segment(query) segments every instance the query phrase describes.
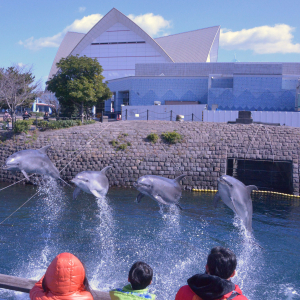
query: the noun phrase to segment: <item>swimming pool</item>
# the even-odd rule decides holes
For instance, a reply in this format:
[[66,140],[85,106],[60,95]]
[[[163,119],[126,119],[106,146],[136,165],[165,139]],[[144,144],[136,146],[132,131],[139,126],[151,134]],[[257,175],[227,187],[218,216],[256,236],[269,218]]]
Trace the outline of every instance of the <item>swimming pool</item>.
[[[93,196],[83,193],[73,202],[71,188],[63,188],[52,182],[40,188],[40,193],[0,226],[0,273],[4,274],[36,279],[41,277],[53,258],[60,252],[71,252],[79,257],[84,263],[87,269],[87,274],[92,287],[101,290],[107,290],[125,285],[127,281],[129,268],[136,260],[143,260],[153,268],[154,276],[150,290],[156,294],[158,299],[174,299],[177,291],[191,275],[204,272],[207,255],[212,247],[219,245],[231,248],[237,255],[238,262],[237,275],[233,278],[233,282],[239,284],[243,292],[250,300],[270,299],[300,299],[300,261],[298,252],[300,248],[300,210],[299,201],[269,198],[257,196],[253,197],[253,239],[249,238],[241,226],[240,222],[229,208],[222,204],[215,210],[212,204],[213,194],[207,194],[184,192],[180,202],[183,212],[174,207],[162,208],[147,196],[138,204],[133,201],[138,193],[135,189],[110,189],[106,199],[97,199]],[[36,186],[15,186],[1,191],[0,222],[38,190]],[[0,290],[0,298],[11,299],[28,299],[28,295],[4,290]],[[0,184],[1,189],[6,184]]]

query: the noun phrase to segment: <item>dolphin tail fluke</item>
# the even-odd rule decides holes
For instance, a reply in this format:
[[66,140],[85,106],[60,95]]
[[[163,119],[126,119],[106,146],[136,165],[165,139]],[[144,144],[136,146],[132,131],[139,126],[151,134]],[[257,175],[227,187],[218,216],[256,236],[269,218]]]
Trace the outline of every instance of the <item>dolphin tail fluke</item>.
[[112,168],[112,166],[108,166],[104,168],[101,170],[101,173],[105,174],[108,169],[111,168]]
[[49,145],[45,146],[37,150],[40,152],[47,155],[47,151],[51,146],[52,145]]
[[177,207],[181,210],[183,210],[181,206],[179,204],[175,204],[176,206]]
[[139,193],[136,199],[136,203],[140,203],[141,199],[145,196],[143,195],[145,194]]
[[29,182],[30,180],[27,174],[24,170],[21,170],[22,173]]
[[214,208],[216,208],[218,204],[218,203],[221,199],[219,192],[217,192],[214,197],[213,202]]
[[75,200],[78,196],[80,194],[81,190],[79,187],[76,187],[73,193],[73,200]]
[[185,174],[183,174],[179,176],[174,179],[174,181],[178,182],[179,184],[182,179],[183,178],[187,175]]

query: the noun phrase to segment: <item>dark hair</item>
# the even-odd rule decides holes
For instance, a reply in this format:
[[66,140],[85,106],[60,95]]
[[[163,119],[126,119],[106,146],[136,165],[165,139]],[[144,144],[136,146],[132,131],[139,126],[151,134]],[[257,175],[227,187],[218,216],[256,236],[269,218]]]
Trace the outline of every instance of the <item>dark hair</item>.
[[153,271],[151,267],[147,264],[143,262],[139,261],[133,264],[129,272],[129,281],[131,284],[133,290],[137,290],[144,289],[151,283],[153,275]]
[[221,247],[214,247],[211,251],[209,255],[208,254],[207,264],[210,275],[214,275],[224,279],[229,279],[232,274],[236,268],[237,264],[236,256],[235,255],[230,249]]

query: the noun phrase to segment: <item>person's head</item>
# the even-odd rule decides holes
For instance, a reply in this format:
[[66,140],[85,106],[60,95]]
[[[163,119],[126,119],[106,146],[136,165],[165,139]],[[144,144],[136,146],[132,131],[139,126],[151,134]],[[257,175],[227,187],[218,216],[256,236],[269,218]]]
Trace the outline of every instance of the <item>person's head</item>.
[[208,274],[217,276],[224,279],[228,279],[234,276],[235,275],[235,271],[237,264],[236,256],[235,255],[230,249],[221,247],[216,247],[212,248],[209,255],[208,256],[207,260],[206,271]]
[[128,280],[131,284],[133,290],[139,290],[144,289],[149,285],[151,284],[153,275],[153,271],[151,267],[147,264],[143,262],[139,261],[133,264],[129,272],[129,275]]
[[50,291],[61,295],[84,290],[90,292],[90,288],[86,275],[85,269],[82,263],[77,257],[70,253],[62,253],[57,255],[48,267],[42,282],[42,286],[45,293]]

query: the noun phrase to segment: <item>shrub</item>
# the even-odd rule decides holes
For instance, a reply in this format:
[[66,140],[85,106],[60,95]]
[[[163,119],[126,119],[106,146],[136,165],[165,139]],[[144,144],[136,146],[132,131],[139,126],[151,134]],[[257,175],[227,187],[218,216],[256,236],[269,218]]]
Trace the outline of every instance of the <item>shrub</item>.
[[172,132],[166,132],[161,134],[163,135],[161,135],[165,141],[171,144],[175,144],[179,142],[181,142],[182,138],[182,135],[174,131]]
[[96,121],[92,119],[90,120],[84,121],[83,125],[94,124]]
[[113,141],[110,141],[111,145],[114,147],[118,145],[118,141],[114,140],[111,140]]
[[28,121],[30,120],[24,121],[17,120],[15,123],[15,124],[13,129],[15,133],[20,133],[24,132],[27,133],[31,126],[30,122]]
[[127,144],[121,144],[118,148],[117,150],[125,150],[127,148]]
[[155,143],[157,142],[159,137],[158,136],[157,134],[153,133],[152,133],[148,135],[147,138],[150,142]]
[[81,121],[79,120],[67,120],[49,121],[50,122],[43,120],[36,120],[35,119],[34,124],[42,130],[50,129],[54,129],[69,128],[69,127],[82,125]]
[[131,142],[127,142],[127,146],[131,146],[132,145]]

